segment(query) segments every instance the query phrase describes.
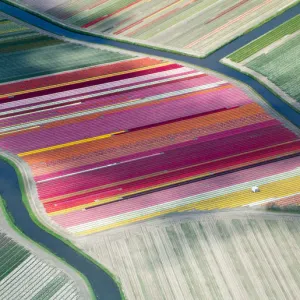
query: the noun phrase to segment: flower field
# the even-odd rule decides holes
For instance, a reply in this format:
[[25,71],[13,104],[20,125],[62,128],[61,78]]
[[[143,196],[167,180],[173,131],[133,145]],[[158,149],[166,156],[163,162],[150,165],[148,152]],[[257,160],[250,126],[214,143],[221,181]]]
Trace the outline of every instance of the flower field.
[[[271,114],[265,110],[240,88],[225,80],[177,63],[148,57],[125,57],[120,53],[106,51],[101,57],[110,56],[119,61],[69,71],[4,83],[0,85],[0,148],[19,156],[29,165],[36,184],[39,200],[50,218],[73,235],[85,235],[172,212],[194,209],[207,210],[236,207],[268,201],[299,193],[300,173],[300,140],[296,130],[292,131]],[[41,51],[35,56],[36,60],[44,59],[45,63],[53,64]],[[261,193],[253,194],[250,190],[253,185],[260,185]],[[83,51],[103,51],[89,48]]]
[[0,299],[12,300],[19,299],[41,300],[48,299],[58,299],[62,300],[77,299],[82,299],[76,285],[67,274],[50,264],[45,260],[41,259],[36,255],[19,244],[11,238],[11,237],[1,230],[0,235]]
[[282,24],[276,28],[240,49],[231,54],[228,58],[224,60],[224,63],[231,65],[258,78],[297,109],[300,109],[300,88],[298,82],[298,76],[300,69],[299,59],[295,59],[300,56],[300,15],[297,16]]
[[244,0],[240,1],[234,0],[219,1],[213,0],[196,1],[188,0],[154,0],[150,1],[134,0],[82,0],[78,1],[46,0],[42,1],[22,0],[15,0],[16,3],[23,4],[46,15],[74,26],[98,33],[111,35],[134,41],[163,47],[204,56],[230,41],[256,25],[274,15],[282,9],[297,2],[296,0],[288,0],[284,1],[276,0],[254,1]]
[[[49,216],[68,231],[78,235],[87,234],[174,211],[196,208],[201,209],[213,209],[239,206],[273,197],[278,197],[299,192],[299,161],[300,144],[299,137],[284,126],[255,103],[240,89],[225,81],[199,71],[173,63],[149,58],[138,58],[98,67],[97,71],[101,78],[88,78],[82,83],[62,82],[61,79],[71,80],[61,74],[59,87],[55,86],[56,75],[29,80],[25,90],[20,93],[19,86],[25,86],[23,81],[0,86],[3,95],[0,113],[0,147],[19,156],[30,165],[37,187],[39,196]],[[262,185],[262,192],[257,195],[251,194],[248,189],[257,181]],[[93,74],[93,68],[82,71],[82,75]],[[45,87],[35,89],[36,85]]]
[[278,214],[238,211],[208,213],[187,213],[167,216],[150,221],[121,228],[108,234],[102,233],[86,238],[81,246],[89,254],[112,270],[121,280],[127,299],[179,299],[279,299],[297,299],[300,290],[299,259],[300,250],[299,245],[299,233],[300,227],[299,218],[295,216],[289,217]]

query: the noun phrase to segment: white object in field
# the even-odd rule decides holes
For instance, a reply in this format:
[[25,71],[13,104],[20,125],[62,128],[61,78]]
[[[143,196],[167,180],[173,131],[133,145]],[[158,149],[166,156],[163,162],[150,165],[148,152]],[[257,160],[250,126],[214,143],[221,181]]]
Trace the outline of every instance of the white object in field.
[[251,189],[253,193],[256,193],[260,191],[258,186],[253,186],[252,189]]

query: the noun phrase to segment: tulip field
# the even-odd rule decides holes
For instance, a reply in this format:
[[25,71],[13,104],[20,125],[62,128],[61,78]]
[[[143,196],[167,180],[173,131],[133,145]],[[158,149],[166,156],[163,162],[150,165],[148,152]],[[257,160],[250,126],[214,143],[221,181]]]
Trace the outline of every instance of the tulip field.
[[[294,195],[300,192],[300,143],[298,130],[261,106],[254,96],[234,84],[216,76],[175,62],[148,57],[138,57],[120,53],[87,48],[54,40],[55,45],[35,48],[35,61],[43,61],[45,65],[53,65],[48,74],[10,82],[14,69],[7,73],[6,83],[0,84],[0,149],[16,154],[29,165],[38,193],[38,198],[49,218],[69,233],[76,236],[86,235],[173,212],[195,209],[208,210],[246,206]],[[50,47],[61,53],[62,58],[66,57],[63,47],[78,47],[85,53],[90,51],[102,54],[94,66],[79,68],[79,62],[65,61],[64,67],[77,67],[72,71],[51,74],[57,67],[43,49]],[[9,55],[0,56],[0,64],[13,65],[14,60],[31,50],[17,50]],[[255,185],[260,185],[261,193],[252,193],[250,188]],[[114,62],[107,63],[107,57],[113,58]],[[89,58],[89,64],[96,61]]]
[[[297,111],[300,107],[300,29],[299,0],[41,0],[10,0],[1,3],[0,22],[0,140],[1,171],[0,182],[0,300],[69,300],[108,299],[149,300],[251,299],[295,300],[300,296],[300,129],[297,123]],[[94,33],[109,37],[96,38]],[[259,28],[243,36],[255,27]]]
[[266,79],[280,89],[279,92],[275,90],[278,93],[283,92],[282,98],[288,101],[298,109],[299,109],[300,95],[300,87],[298,83],[298,76],[300,68],[300,63],[298,58],[300,54],[300,15],[297,16],[282,24],[276,28],[233,53],[229,56],[225,63],[230,65],[234,64],[238,68],[243,68],[243,71],[251,74],[263,81]]
[[50,264],[46,261],[41,259],[36,255],[16,242],[11,237],[1,230],[0,235],[0,299],[11,300],[21,299],[24,300],[30,299],[31,300],[59,300],[82,299],[76,285],[67,274]]
[[87,253],[107,266],[119,278],[122,283],[125,294],[128,299],[164,299],[177,300],[213,299],[297,299],[300,291],[300,249],[299,245],[300,241],[299,232],[300,228],[299,217],[291,216],[280,216],[280,214],[239,211],[204,213],[192,212],[167,216],[150,221],[124,227],[109,234],[98,234],[89,239],[85,239],[81,246]]
[[249,1],[227,0],[223,1],[211,0],[196,1],[190,0],[153,0],[149,1],[137,0],[82,0],[78,1],[68,0],[45,0],[41,1],[25,0],[13,0],[17,3],[23,5],[67,24],[97,33],[118,37],[136,42],[140,42],[154,46],[158,46],[204,56],[230,41],[243,33],[289,6],[297,3],[297,0],[289,0],[283,1],[279,0]]

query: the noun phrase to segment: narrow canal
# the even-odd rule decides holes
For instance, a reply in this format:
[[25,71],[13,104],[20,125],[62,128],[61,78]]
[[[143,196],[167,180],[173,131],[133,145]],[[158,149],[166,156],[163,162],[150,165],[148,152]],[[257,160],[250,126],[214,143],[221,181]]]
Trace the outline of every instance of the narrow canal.
[[116,300],[121,299],[120,291],[117,285],[110,276],[95,264],[57,238],[46,232],[35,224],[32,220],[27,210],[22,201],[22,197],[17,175],[14,169],[11,165],[0,158],[0,195],[6,200],[8,212],[12,215],[16,225],[26,235],[31,239],[46,247],[52,252],[64,260],[87,277],[97,298],[97,299],[112,300]]

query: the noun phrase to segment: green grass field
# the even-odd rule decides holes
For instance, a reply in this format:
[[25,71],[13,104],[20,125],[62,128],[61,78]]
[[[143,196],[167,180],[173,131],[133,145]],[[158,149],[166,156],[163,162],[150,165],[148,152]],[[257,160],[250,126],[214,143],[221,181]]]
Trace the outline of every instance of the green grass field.
[[276,41],[289,34],[292,34],[300,29],[300,15],[297,16],[284,23],[273,30],[264,35],[236,51],[228,57],[233,61],[238,63],[241,62]]

